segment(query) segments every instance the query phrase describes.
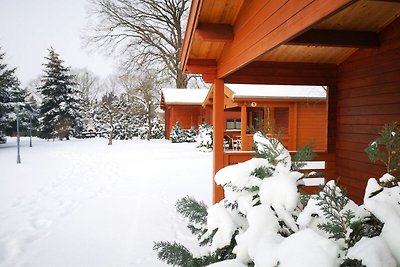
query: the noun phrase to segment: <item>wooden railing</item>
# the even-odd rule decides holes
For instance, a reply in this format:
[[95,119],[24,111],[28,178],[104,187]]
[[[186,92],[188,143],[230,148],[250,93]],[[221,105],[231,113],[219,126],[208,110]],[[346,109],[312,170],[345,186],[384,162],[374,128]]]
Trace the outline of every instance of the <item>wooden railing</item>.
[[[306,185],[303,189],[304,192],[309,193],[313,193],[321,188],[321,185],[325,184],[329,180],[336,179],[336,174],[335,170],[336,166],[335,161],[335,154],[333,153],[323,152],[317,151],[316,156],[313,160],[306,162],[306,166],[304,166],[299,172],[309,172],[313,171],[324,174],[323,176],[312,178],[308,178],[304,179]],[[254,157],[254,151],[224,151],[224,167],[230,165],[246,161]],[[290,151],[290,154],[293,156],[297,151]]]

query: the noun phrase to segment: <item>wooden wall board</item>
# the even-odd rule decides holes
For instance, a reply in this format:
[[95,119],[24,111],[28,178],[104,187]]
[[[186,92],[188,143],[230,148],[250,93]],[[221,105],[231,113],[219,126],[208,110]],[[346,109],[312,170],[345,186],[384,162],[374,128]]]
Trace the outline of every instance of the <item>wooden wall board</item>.
[[[382,164],[370,162],[364,150],[367,145],[378,137],[378,132],[382,130],[384,124],[400,120],[400,28],[388,26],[390,32],[384,31],[381,35],[382,46],[379,50],[361,49],[338,67],[338,94],[337,113],[336,154],[337,174],[340,178],[341,184],[348,187],[349,194],[351,198],[361,202],[367,180],[371,177],[380,178],[386,171]],[[400,21],[395,21],[393,25],[399,25]]]

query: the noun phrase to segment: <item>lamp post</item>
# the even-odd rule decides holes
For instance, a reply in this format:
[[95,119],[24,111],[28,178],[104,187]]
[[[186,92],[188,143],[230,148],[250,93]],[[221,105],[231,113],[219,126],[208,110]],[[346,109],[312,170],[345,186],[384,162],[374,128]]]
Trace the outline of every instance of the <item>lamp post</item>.
[[19,125],[19,107],[17,104],[15,110],[16,111],[17,127],[17,164],[20,164],[21,163],[20,154],[20,142]]
[[32,147],[32,112],[30,115],[30,145],[28,146]]

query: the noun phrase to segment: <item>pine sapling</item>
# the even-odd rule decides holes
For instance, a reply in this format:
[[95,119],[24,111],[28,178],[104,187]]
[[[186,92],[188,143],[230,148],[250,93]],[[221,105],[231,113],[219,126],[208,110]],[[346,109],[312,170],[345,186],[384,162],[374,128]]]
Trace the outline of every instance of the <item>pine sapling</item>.
[[170,139],[172,143],[180,143],[185,142],[187,138],[186,134],[184,130],[180,124],[178,120],[175,125],[173,127],[170,134]]
[[368,155],[369,159],[373,162],[381,162],[385,165],[387,174],[393,176],[393,179],[388,179],[384,181],[381,181],[382,186],[386,187],[390,187],[397,186],[400,181],[400,128],[397,122],[392,122],[394,123],[384,125],[384,129],[380,133],[380,137],[375,140],[368,145],[365,149],[365,151]]
[[[199,257],[194,257],[192,253],[184,246],[176,242],[154,242],[153,250],[157,251],[158,258],[170,265],[181,267],[202,267],[216,262],[234,258],[233,248],[237,245],[233,236],[229,245],[218,249],[206,255]],[[187,196],[177,201],[176,206],[177,212],[189,221],[187,227],[191,230],[192,234],[196,235],[201,246],[205,246],[210,244],[215,234],[218,229],[216,229],[209,235],[205,237],[205,233],[208,231],[207,226],[207,206],[202,202],[197,201],[191,197]],[[237,232],[233,235],[236,236]]]
[[[349,209],[346,209],[346,205],[350,202],[346,196],[344,191],[335,185],[326,185],[321,193],[316,198],[320,201],[316,204],[320,206],[327,220],[327,222],[318,225],[318,228],[328,233],[330,238],[337,240],[343,240],[345,246],[343,249],[346,255],[348,249],[353,246],[364,237],[372,237],[380,235],[383,225],[375,216],[371,214],[362,218],[355,218],[355,213]],[[341,266],[361,266],[359,262],[346,259]]]
[[185,218],[189,220],[187,226],[191,233],[197,236],[197,238],[200,242],[200,245],[203,246],[207,244],[211,241],[213,235],[203,240],[203,236],[207,231],[206,225],[207,221],[207,207],[205,203],[197,201],[192,197],[186,196],[176,202],[176,209],[179,214]]
[[299,150],[296,153],[292,158],[292,163],[291,170],[294,171],[298,171],[306,165],[306,161],[309,161],[315,158],[316,153],[312,151],[312,149],[314,146],[315,142],[312,141],[304,146]]
[[348,249],[350,241],[349,239],[350,229],[350,225],[352,220],[355,216],[351,210],[343,210],[347,204],[348,204],[349,200],[338,186],[334,185],[326,185],[323,190],[317,197],[318,201],[320,201],[316,204],[320,207],[328,221],[329,222],[323,223],[318,225],[318,228],[328,233],[330,237],[336,240],[343,239],[346,245],[346,249]]
[[158,258],[163,261],[170,265],[180,267],[195,267],[200,265],[195,265],[193,255],[187,248],[180,244],[175,242],[171,243],[172,242],[166,242],[163,241],[159,242],[155,242],[152,250],[156,250]]

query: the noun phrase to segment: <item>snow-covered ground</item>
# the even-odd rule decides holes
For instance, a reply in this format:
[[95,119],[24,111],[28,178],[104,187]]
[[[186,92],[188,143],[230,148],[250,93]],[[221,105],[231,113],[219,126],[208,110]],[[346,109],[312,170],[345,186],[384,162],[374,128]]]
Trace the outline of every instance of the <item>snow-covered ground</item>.
[[0,145],[0,266],[42,267],[53,266],[61,267],[66,266],[142,266],[147,267],[168,266],[156,258],[156,254],[152,251],[153,241],[176,241],[186,244],[195,243],[185,226],[185,221],[176,214],[174,205],[178,198],[189,195],[210,204],[211,196],[211,175],[212,165],[211,154],[197,151],[194,143],[183,143],[173,144],[166,140],[148,141],[141,140],[117,141],[109,147],[106,139],[93,139],[62,141],[46,141],[38,139],[33,139],[33,147],[29,148],[29,138],[21,138],[21,164],[16,164],[16,138],[8,138],[8,142]]

